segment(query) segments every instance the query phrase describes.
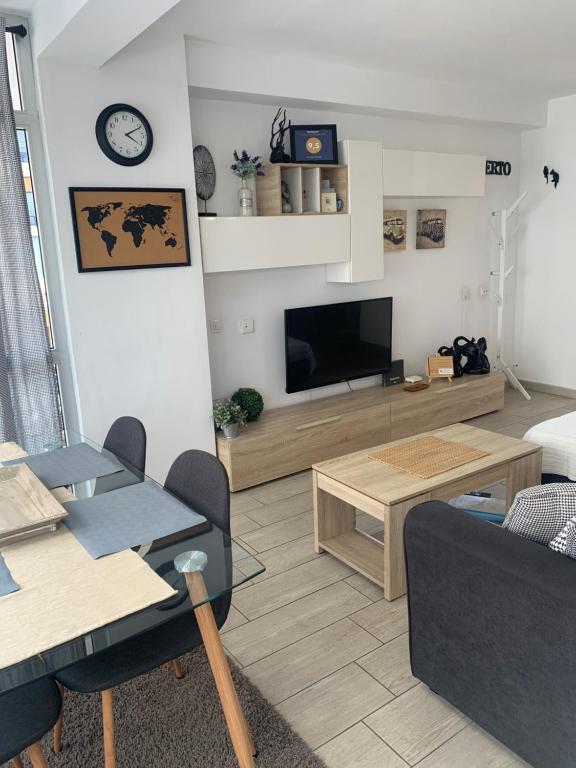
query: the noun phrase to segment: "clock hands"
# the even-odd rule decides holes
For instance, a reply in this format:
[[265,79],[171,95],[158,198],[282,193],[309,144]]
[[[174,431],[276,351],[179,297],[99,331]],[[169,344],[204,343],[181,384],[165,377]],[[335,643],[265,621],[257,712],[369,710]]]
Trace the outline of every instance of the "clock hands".
[[125,136],[129,138],[136,143],[139,143],[136,139],[135,140],[131,134],[140,129],[143,126],[139,125],[137,127],[126,133],[125,132]]

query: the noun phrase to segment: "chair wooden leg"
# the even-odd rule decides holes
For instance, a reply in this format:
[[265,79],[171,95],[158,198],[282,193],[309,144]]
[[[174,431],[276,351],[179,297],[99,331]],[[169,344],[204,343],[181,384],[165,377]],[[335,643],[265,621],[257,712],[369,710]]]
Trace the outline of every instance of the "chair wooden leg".
[[[240,768],[255,768],[254,760],[255,750],[253,740],[238,698],[210,603],[206,602],[195,609],[195,614],[215,681],[224,714],[238,763]],[[203,577],[200,572],[185,573],[188,588],[194,602],[199,602],[206,593]]]
[[185,675],[184,669],[183,669],[181,661],[179,657],[175,658],[177,659],[172,660],[171,665],[174,671],[175,675],[177,679],[182,679]]
[[19,755],[12,758],[11,761],[13,768],[24,768],[22,761]]
[[48,768],[40,742],[37,742],[29,747],[28,747],[26,751],[31,761],[32,768]]
[[[53,744],[52,748],[54,753],[60,753],[62,746],[63,720],[63,708],[62,710],[53,730]],[[65,691],[63,685],[57,681],[57,685],[60,691],[62,702],[62,707],[63,707]]]
[[105,768],[115,768],[116,764],[114,718],[112,689],[108,689],[101,692],[103,723],[104,753],[104,762]]

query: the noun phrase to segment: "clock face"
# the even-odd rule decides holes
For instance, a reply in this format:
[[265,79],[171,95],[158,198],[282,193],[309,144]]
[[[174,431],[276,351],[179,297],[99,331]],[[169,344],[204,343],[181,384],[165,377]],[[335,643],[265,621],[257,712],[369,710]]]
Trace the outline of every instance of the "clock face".
[[115,162],[124,165],[135,165],[146,159],[150,153],[152,146],[152,133],[150,125],[142,113],[127,105],[115,104],[102,111],[96,125],[96,133],[98,142],[105,155]]

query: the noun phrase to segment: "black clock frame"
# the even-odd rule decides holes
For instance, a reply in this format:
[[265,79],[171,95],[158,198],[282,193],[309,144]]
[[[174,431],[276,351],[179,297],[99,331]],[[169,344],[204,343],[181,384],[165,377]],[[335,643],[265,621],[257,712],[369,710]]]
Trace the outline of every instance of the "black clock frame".
[[[109,106],[102,110],[97,119],[95,129],[97,141],[102,152],[112,161],[120,165],[127,166],[135,166],[145,161],[149,156],[152,150],[153,144],[153,134],[150,124],[143,114],[137,109],[130,105],[121,103],[117,103]],[[135,115],[142,123],[146,130],[149,140],[146,149],[139,155],[135,157],[125,157],[116,152],[109,144],[106,134],[106,125],[108,120],[112,114],[120,111],[128,111]]]

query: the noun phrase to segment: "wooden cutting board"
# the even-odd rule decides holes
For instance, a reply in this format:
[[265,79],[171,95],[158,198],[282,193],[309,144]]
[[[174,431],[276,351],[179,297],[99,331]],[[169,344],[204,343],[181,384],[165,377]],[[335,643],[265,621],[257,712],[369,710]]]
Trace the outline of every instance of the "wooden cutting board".
[[27,466],[25,463],[0,468],[0,546],[51,530],[56,530],[58,522],[66,516],[67,512]]

